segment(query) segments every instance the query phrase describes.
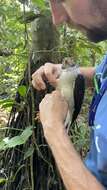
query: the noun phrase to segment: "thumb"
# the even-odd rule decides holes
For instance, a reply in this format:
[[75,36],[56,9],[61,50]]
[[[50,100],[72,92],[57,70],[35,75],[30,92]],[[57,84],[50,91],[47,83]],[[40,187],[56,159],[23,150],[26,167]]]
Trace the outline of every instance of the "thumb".
[[53,85],[56,89],[58,87],[59,79],[55,79],[55,81],[50,83],[52,84],[52,87]]
[[57,73],[54,73],[54,74],[51,78],[50,84],[54,87],[56,88],[58,85],[59,79]]

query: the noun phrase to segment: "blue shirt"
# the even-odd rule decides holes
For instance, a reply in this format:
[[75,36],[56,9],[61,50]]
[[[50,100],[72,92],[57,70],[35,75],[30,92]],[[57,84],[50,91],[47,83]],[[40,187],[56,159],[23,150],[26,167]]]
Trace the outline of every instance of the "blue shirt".
[[[95,115],[94,122],[94,126],[91,126],[91,141],[90,150],[88,154],[87,155],[85,162],[86,167],[91,171],[94,176],[101,182],[106,189],[107,189],[107,92],[106,90],[98,105]],[[107,80],[107,78],[104,72],[107,68],[107,55],[106,55],[103,60],[101,64],[96,68],[96,75],[101,75],[101,86],[103,85],[105,80]]]

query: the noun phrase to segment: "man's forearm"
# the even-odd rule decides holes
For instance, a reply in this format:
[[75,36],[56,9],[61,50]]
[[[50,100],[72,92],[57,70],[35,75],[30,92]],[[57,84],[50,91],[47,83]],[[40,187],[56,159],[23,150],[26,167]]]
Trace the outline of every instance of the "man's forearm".
[[95,67],[80,67],[80,71],[83,76],[85,77],[86,81],[86,85],[89,87],[93,87],[93,77],[95,73]]
[[[80,72],[84,77],[86,80],[86,86],[89,87],[93,87],[93,77],[95,73],[95,67],[79,67],[80,71]],[[60,70],[62,65],[60,64],[58,64],[59,70]]]
[[[86,169],[82,161],[77,153],[74,148],[68,136],[65,131],[63,126],[59,126],[59,128],[56,132],[51,134],[51,132],[47,134],[46,133],[48,143],[52,151],[53,155],[55,159],[61,175],[64,183],[67,190],[84,190],[91,189],[98,190],[102,190],[103,188],[93,175]],[[53,136],[54,134],[54,138]]]

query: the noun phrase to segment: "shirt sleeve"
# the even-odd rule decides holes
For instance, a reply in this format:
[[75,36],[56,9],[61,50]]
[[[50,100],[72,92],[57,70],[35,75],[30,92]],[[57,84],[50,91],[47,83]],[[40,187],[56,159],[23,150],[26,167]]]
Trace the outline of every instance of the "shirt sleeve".
[[102,62],[98,65],[96,67],[95,72],[96,74],[101,73],[103,73],[105,63],[107,63],[107,53],[102,60]]

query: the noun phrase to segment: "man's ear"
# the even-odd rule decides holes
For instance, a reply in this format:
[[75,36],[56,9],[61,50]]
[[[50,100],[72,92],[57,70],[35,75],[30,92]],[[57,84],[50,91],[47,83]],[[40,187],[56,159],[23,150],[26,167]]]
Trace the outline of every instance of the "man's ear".
[[66,12],[66,11],[61,3],[56,0],[50,0],[50,3],[52,14],[53,23],[56,25],[63,23],[65,20],[66,22],[66,20],[68,16]]

